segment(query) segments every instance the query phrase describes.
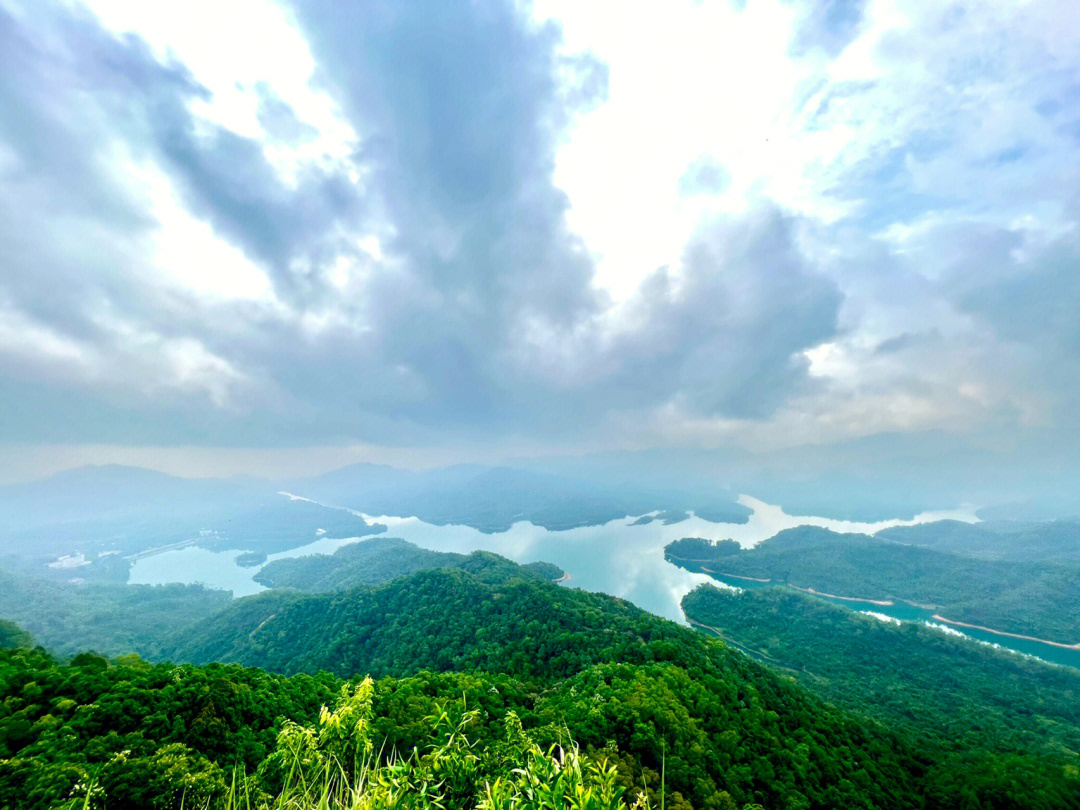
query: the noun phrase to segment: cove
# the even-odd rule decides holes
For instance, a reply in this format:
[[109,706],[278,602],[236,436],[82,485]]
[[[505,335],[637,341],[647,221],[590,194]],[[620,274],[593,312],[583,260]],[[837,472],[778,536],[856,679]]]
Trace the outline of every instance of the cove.
[[[711,581],[708,575],[686,571],[664,560],[664,546],[687,535],[715,540],[730,538],[749,548],[784,529],[802,525],[816,525],[842,532],[872,533],[888,527],[952,518],[973,521],[971,510],[926,513],[909,520],[889,520],[872,523],[833,520],[821,517],[788,515],[780,508],[743,494],[738,501],[752,510],[749,519],[742,524],[714,522],[692,515],[676,522],[641,521],[642,516],[629,516],[598,525],[551,531],[528,522],[518,522],[505,532],[485,533],[469,526],[429,524],[414,517],[360,515],[368,522],[387,525],[386,537],[398,537],[430,550],[469,553],[476,550],[492,551],[518,562],[547,561],[559,566],[570,576],[564,585],[616,595],[658,615],[685,623],[680,604],[683,596],[698,585]],[[258,548],[239,548],[214,552],[198,546],[197,538],[192,545],[143,556],[133,561],[128,582],[141,584],[196,583],[232,591],[239,598],[265,589],[252,579],[259,567],[241,567],[235,560],[243,553]],[[364,538],[320,539],[307,545],[267,556],[267,561],[316,554],[329,554],[349,543],[364,542]]]

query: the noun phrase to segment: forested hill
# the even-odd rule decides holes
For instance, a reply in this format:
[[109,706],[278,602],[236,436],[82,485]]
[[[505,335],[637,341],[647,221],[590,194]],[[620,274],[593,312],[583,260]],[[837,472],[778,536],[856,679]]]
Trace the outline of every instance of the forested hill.
[[[214,617],[182,630],[171,653],[176,659],[208,663],[149,665],[131,655],[112,662],[84,653],[64,665],[41,651],[0,651],[0,808],[52,808],[61,800],[81,798],[76,785],[98,785],[114,808],[197,806],[203,798],[218,808],[235,765],[252,775],[243,784],[272,796],[284,789],[281,745],[303,745],[315,762],[324,740],[345,740],[338,728],[364,729],[373,751],[416,756],[385,773],[388,780],[412,773],[445,791],[448,766],[463,782],[438,801],[448,810],[475,806],[486,783],[516,779],[531,768],[547,768],[537,785],[555,780],[554,766],[505,742],[518,720],[541,747],[571,739],[580,744],[593,790],[604,781],[592,768],[613,768],[610,778],[626,789],[648,788],[655,808],[662,781],[668,808],[840,808],[1080,807],[1074,776],[1055,761],[976,749],[942,760],[918,734],[900,732],[823,702],[799,685],[718,641],[611,597],[568,589],[520,572],[508,577],[446,568],[423,571],[382,585],[332,593],[272,591],[237,601]],[[356,682],[367,673],[379,676],[369,708],[355,708],[346,695],[340,708],[352,721],[315,720],[319,704],[333,706],[342,676]],[[311,733],[291,729],[286,719],[313,726]],[[260,668],[223,665],[211,661],[256,663]],[[472,762],[465,774],[449,763]],[[589,806],[616,810],[618,802]]]
[[265,565],[255,576],[256,581],[270,588],[284,587],[313,592],[326,592],[342,590],[361,585],[375,585],[424,570],[443,568],[458,568],[485,578],[504,579],[514,575],[551,580],[557,579],[564,574],[558,567],[547,563],[533,563],[520,566],[500,556],[486,552],[475,552],[469,555],[427,550],[399,538],[375,537],[344,546],[331,555],[314,555],[276,560]]
[[14,575],[0,571],[0,616],[13,620],[26,629],[42,644],[55,653],[69,655],[88,650],[110,655],[137,653],[149,659],[158,659],[174,645],[186,626],[224,609],[232,600],[229,592],[190,585],[173,584],[160,586],[105,584],[74,585]]
[[30,648],[34,646],[33,637],[24,631],[18,626],[12,622],[6,620],[0,619],[0,649],[6,649],[23,647],[24,648]]
[[[482,712],[466,731],[479,753],[502,738],[510,709],[546,744],[574,738],[591,758],[617,765],[619,784],[659,790],[662,770],[668,806],[679,808],[807,807],[919,808],[928,763],[918,761],[909,743],[879,727],[826,706],[800,688],[718,643],[612,598],[521,579],[495,586],[462,571],[429,571],[374,589],[327,596],[275,592],[240,601],[238,615],[204,631],[233,629],[228,648],[202,652],[208,656],[259,658],[278,669],[317,671],[327,667],[352,677],[370,671],[404,676],[376,684],[374,714],[375,738],[406,754],[425,739],[441,710],[459,714],[467,707]],[[25,797],[61,795],[95,768],[107,785],[110,808],[146,806],[114,797],[142,795],[169,784],[170,774],[188,774],[209,791],[238,761],[259,772],[285,717],[308,723],[334,684],[328,675],[281,677],[251,668],[162,664],[150,667],[132,658],[108,666],[97,656],[81,656],[62,666],[41,653],[0,653],[0,807],[48,807]],[[437,678],[417,671],[426,668],[457,669],[460,673]],[[524,762],[503,764],[505,777]]]
[[923,546],[945,552],[989,559],[1023,562],[1080,563],[1080,520],[1057,520],[1044,522],[994,521],[974,524],[956,521],[942,521],[885,529],[874,535],[880,539],[888,539],[907,544]]
[[430,570],[378,586],[320,595],[272,591],[235,601],[228,609],[192,627],[172,653],[174,659],[202,663],[212,661],[234,662],[286,673],[326,670],[345,677],[362,671],[376,675],[407,675],[423,669],[504,672],[525,676],[546,678],[567,677],[590,665],[610,661],[645,663],[661,660],[698,668],[734,660],[723,646],[707,645],[693,632],[611,596],[555,586],[526,576],[496,580],[459,570]]
[[[62,655],[91,650],[110,656],[133,652],[152,660],[159,660],[185,636],[185,628],[230,606],[231,593],[192,585],[167,585],[75,584],[58,582],[0,571],[0,615],[13,620],[33,634],[47,648]],[[522,566],[488,551],[466,555],[428,551],[399,539],[376,537],[345,546],[332,556],[319,555],[275,561],[264,567],[266,585],[286,586],[301,590],[331,591],[364,584],[375,585],[422,570],[450,567],[470,571],[482,579],[501,581],[511,577],[551,580],[562,576],[562,571],[549,563],[534,563]]]
[[885,621],[780,586],[736,592],[704,584],[683,599],[685,615],[696,625],[718,633],[795,676],[802,683],[833,702],[932,741],[941,750],[977,749],[1038,753],[1058,762],[1080,765],[1080,670],[1052,665],[909,622]]
[[689,538],[670,543],[664,554],[669,561],[691,570],[730,574],[812,589],[825,593],[868,599],[897,599],[933,605],[947,618],[1068,644],[1080,642],[1080,614],[1076,609],[1076,596],[1080,591],[1080,565],[994,561],[952,554],[865,535],[836,533],[822,528],[804,526],[783,531],[751,549],[739,549],[735,543],[712,544],[705,540]]

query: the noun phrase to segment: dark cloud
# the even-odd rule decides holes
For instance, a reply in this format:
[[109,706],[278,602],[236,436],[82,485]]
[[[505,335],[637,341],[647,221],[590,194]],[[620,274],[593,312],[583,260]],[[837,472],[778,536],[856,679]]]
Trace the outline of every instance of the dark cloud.
[[642,326],[620,342],[617,378],[624,393],[648,391],[653,398],[680,397],[693,413],[710,416],[765,417],[805,382],[805,363],[799,353],[836,334],[838,310],[842,297],[834,283],[816,274],[795,244],[793,220],[770,208],[743,219],[724,221],[699,236],[688,247],[680,275],[660,269],[641,287],[633,319]]
[[292,106],[283,100],[264,82],[259,82],[255,88],[259,95],[260,99],[257,117],[260,124],[272,138],[291,144],[310,140],[318,136],[318,129],[300,120]]
[[[1080,428],[1073,418],[1080,403],[1080,297],[1080,245],[1072,232],[1045,245],[1027,245],[1021,233],[1003,228],[985,229],[980,240],[967,245],[973,256],[964,264],[983,267],[980,274],[957,273],[947,280],[948,293],[963,312],[975,315],[991,329],[1001,344],[1001,357],[1015,357],[1023,372],[1019,382],[1050,400],[1050,411],[1040,415],[1040,420],[1049,419],[1080,437]],[[1001,247],[990,260],[984,252],[987,244]]]
[[289,187],[265,158],[261,144],[216,126],[209,135],[198,135],[189,114],[176,117],[160,116],[154,121],[159,148],[181,184],[193,213],[209,220],[224,237],[244,247],[247,253],[272,271],[279,294],[291,300],[305,301],[323,289],[319,271],[335,260],[345,247],[338,238],[335,224],[358,222],[364,207],[356,186],[341,174],[312,169],[305,171],[295,188]]
[[589,289],[592,267],[563,223],[568,201],[551,183],[556,137],[568,113],[565,102],[586,103],[601,89],[600,68],[571,71],[569,88],[558,81],[566,72],[554,51],[559,35],[553,27],[536,28],[513,4],[489,0],[467,4],[374,2],[348,5],[314,1],[298,3],[299,15],[326,80],[365,139],[365,157],[376,167],[399,237],[396,247],[410,258],[414,269],[442,294],[476,302],[483,317],[498,329],[525,308],[564,323],[597,306]]
[[286,183],[266,159],[260,143],[203,120],[197,126],[188,106],[191,100],[210,96],[180,64],[160,64],[142,41],[133,36],[118,38],[106,32],[89,16],[41,3],[22,21],[0,12],[0,46],[5,54],[1,101],[13,115],[5,116],[0,131],[17,156],[21,168],[51,209],[61,208],[66,216],[95,222],[113,231],[144,232],[157,225],[110,161],[118,138],[136,159],[151,159],[176,179],[194,213],[209,220],[223,237],[235,243],[270,270],[280,294],[291,298],[300,290],[309,291],[319,267],[339,253],[335,241],[340,223],[356,224],[363,212],[362,193],[340,172],[309,169],[293,184]]
[[[0,319],[4,307],[88,348],[95,360],[75,375],[4,359],[3,394],[22,403],[2,427],[6,439],[271,445],[358,441],[433,444],[498,437],[580,437],[599,430],[613,414],[643,412],[674,402],[693,416],[764,417],[808,381],[799,352],[835,333],[840,293],[814,272],[796,246],[793,221],[772,209],[716,225],[689,245],[680,269],[657,271],[618,314],[593,285],[593,261],[566,223],[567,199],[551,180],[556,149],[567,121],[606,94],[606,71],[594,58],[560,55],[558,30],[533,23],[514,2],[324,4],[313,0],[296,5],[323,83],[333,93],[361,139],[354,160],[366,180],[359,186],[340,168],[310,167],[289,183],[266,158],[260,143],[193,116],[189,103],[208,94],[181,65],[160,63],[137,38],[116,38],[91,19],[48,4],[21,19],[1,17],[2,101],[19,115],[0,120],[0,136],[16,156],[18,181],[0,180],[0,244],[12,265],[0,284]],[[212,302],[159,287],[144,246],[158,224],[111,160],[116,142],[169,175],[189,209],[268,272],[286,312],[245,301]],[[309,134],[288,104],[261,87],[259,115],[274,140],[302,139]],[[393,236],[383,241],[384,262],[362,254],[354,240],[373,217]],[[324,270],[343,259],[357,278],[332,289]],[[718,170],[695,178],[706,185],[722,181]]]

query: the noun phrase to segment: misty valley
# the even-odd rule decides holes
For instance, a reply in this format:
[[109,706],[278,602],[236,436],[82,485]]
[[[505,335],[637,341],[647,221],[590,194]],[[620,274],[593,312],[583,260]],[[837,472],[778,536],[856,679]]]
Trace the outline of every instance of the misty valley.
[[[235,768],[245,772],[244,791],[299,791],[268,763],[281,761],[287,722],[307,723],[322,740],[318,706],[370,716],[381,745],[454,759],[452,729],[427,728],[406,694],[446,707],[472,745],[487,746],[503,721],[524,723],[519,745],[540,752],[567,730],[586,756],[609,746],[615,771],[585,780],[595,789],[637,791],[647,801],[706,806],[804,806],[961,807],[970,795],[982,806],[1074,806],[1080,745],[1080,522],[984,521],[965,509],[863,523],[791,514],[745,495],[669,492],[512,468],[454,467],[420,474],[361,465],[285,485],[252,479],[190,481],[131,468],[85,468],[40,481],[0,488],[0,506],[10,527],[0,561],[0,616],[5,620],[0,727],[0,796],[20,796],[20,806],[47,807],[87,800],[73,786],[93,779],[114,806],[136,806],[175,777],[195,801],[236,800]],[[630,688],[643,690],[637,718],[598,720],[594,701]],[[154,781],[134,786],[102,741],[107,728]],[[201,684],[193,695],[171,695],[163,681],[180,677]],[[714,753],[698,759],[683,736],[693,730]],[[363,700],[353,690],[365,674],[376,678]],[[869,783],[855,779],[887,765],[891,774]],[[161,700],[173,721],[155,720],[151,707]],[[244,693],[264,714],[233,704]],[[468,707],[483,705],[486,720],[472,719]],[[850,759],[833,761],[840,738]],[[706,705],[696,691],[720,688]],[[130,707],[105,721],[110,705]]]
[[0,810],[1080,810],[1080,2],[1076,0],[215,0],[0,0]]

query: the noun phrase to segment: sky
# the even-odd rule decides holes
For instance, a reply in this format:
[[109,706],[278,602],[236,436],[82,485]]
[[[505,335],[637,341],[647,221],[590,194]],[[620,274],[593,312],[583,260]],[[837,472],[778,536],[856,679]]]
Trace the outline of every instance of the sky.
[[817,452],[857,469],[883,444],[976,455],[995,447],[994,464],[1032,463],[1032,447],[1053,448],[1059,465],[1080,459],[1080,10],[1074,1],[728,0],[656,4],[601,2],[337,2],[325,0],[152,3],[134,0],[0,0],[0,483],[80,464],[122,461],[189,475],[296,474],[363,460],[409,466],[652,448],[793,457]]

